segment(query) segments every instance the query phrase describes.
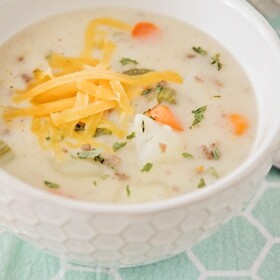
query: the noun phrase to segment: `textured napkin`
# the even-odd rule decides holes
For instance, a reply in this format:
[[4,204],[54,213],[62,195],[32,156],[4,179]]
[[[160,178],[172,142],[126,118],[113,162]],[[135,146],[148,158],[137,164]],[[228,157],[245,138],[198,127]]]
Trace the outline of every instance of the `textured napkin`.
[[[0,280],[280,280],[280,171],[273,168],[254,197],[242,212],[231,220],[212,236],[198,244],[190,250],[171,259],[150,265],[126,269],[96,269],[64,263],[58,259],[43,252],[31,245],[20,240],[12,234],[0,228]],[[272,26],[280,33],[280,17],[277,13],[280,9],[269,0],[250,0],[270,21]]]
[[248,0],[255,8],[267,18],[272,26],[280,36],[280,0]]

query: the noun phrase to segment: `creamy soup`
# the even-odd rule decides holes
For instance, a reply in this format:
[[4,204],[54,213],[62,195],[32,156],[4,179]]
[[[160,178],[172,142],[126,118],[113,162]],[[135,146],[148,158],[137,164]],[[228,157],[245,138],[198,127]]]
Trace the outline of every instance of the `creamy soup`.
[[206,188],[239,166],[251,151],[255,138],[257,114],[253,90],[244,72],[234,58],[220,43],[192,26],[178,20],[153,13],[117,8],[78,11],[52,17],[28,27],[14,36],[1,46],[0,81],[1,126],[0,131],[0,164],[3,169],[20,179],[38,188],[71,198],[104,203],[139,203],[159,200]]

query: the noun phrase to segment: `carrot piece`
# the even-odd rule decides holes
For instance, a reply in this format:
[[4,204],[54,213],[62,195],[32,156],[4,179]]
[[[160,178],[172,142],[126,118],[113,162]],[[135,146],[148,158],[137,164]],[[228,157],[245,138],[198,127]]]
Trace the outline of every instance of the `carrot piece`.
[[249,126],[248,121],[245,117],[239,114],[230,114],[229,116],[228,114],[229,120],[230,120],[233,127],[233,132],[234,130],[235,135],[240,136],[245,133]]
[[157,34],[159,34],[160,29],[155,25],[153,23],[147,22],[138,22],[134,27],[132,30],[131,35],[136,38],[143,38],[153,36]]
[[148,110],[145,114],[149,117],[151,117],[156,121],[160,122],[160,123],[168,125],[173,128],[177,130],[183,131],[184,130],[182,125],[179,120],[175,117],[173,113],[167,106],[159,104],[160,105],[158,105],[152,109]]

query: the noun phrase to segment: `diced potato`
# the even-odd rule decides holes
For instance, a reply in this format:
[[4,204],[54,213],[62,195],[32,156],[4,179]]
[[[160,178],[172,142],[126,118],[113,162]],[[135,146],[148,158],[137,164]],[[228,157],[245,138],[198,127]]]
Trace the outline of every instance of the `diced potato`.
[[146,116],[141,114],[136,114],[133,126],[133,130],[136,134],[136,136],[133,140],[136,147],[139,162],[139,166],[142,166],[148,162],[150,162],[154,164],[158,162],[169,162],[178,159],[181,155],[183,148],[183,146],[176,132],[174,132],[170,127],[166,125],[162,125],[156,122],[150,118]]
[[77,176],[81,177],[94,176],[98,176],[101,172],[101,166],[99,163],[92,160],[80,159],[72,159],[66,160],[63,162],[58,162],[57,160],[53,159],[51,160],[50,161],[50,166],[55,170],[61,173],[62,174],[69,176],[77,177]]

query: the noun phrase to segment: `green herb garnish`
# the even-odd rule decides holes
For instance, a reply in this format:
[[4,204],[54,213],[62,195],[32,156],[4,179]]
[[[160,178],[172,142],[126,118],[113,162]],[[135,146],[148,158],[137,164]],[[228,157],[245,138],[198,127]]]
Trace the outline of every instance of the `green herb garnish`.
[[131,64],[135,64],[135,65],[139,64],[138,61],[125,57],[123,57],[120,61],[121,64],[124,65]]
[[146,96],[148,96],[151,92],[152,94],[153,89],[152,88],[148,88],[144,90],[141,94],[141,95]]
[[162,88],[158,94],[157,97],[158,102],[163,102],[163,101],[167,102],[171,104],[176,104],[176,91],[174,89],[167,87],[162,87]]
[[130,187],[128,184],[126,187],[126,191],[127,197],[130,197],[131,193]]
[[124,147],[127,143],[128,142],[116,142],[113,144],[113,148],[114,152],[115,152],[120,149]]
[[141,172],[149,172],[153,166],[153,164],[148,162],[148,163],[145,164],[141,170]]
[[45,186],[47,186],[47,187],[52,189],[56,189],[60,188],[60,185],[59,184],[48,181],[44,181]]
[[215,95],[212,97],[217,98],[221,98],[223,96],[219,95]]
[[142,132],[144,133],[145,131],[145,124],[143,119],[141,123]]
[[202,55],[207,55],[207,51],[201,47],[200,46],[198,47],[193,47],[192,49],[196,52]]
[[0,156],[1,156],[9,152],[10,152],[11,148],[10,147],[7,143],[2,140],[0,140]]
[[123,72],[123,74],[128,75],[134,76],[135,75],[142,75],[153,71],[154,70],[144,68],[140,69],[136,68],[134,68]]
[[156,96],[163,88],[163,87],[162,83],[158,83],[155,87],[151,88],[148,88],[144,90],[144,91],[140,94],[144,96],[153,95],[155,94]]
[[[80,159],[93,159],[97,161],[100,161],[101,163],[101,157],[100,157],[102,150],[103,149],[99,148],[97,149],[93,149],[89,151],[82,151],[78,152],[76,156],[73,156]],[[103,158],[102,160],[104,160]]]
[[201,178],[197,187],[198,188],[202,188],[206,186],[205,180],[202,178]]
[[108,129],[104,128],[97,128],[95,132],[94,137],[97,137],[103,135],[111,135],[112,133],[112,131]]
[[167,102],[171,104],[176,104],[176,91],[173,89],[169,87],[164,86],[164,83],[162,82],[160,83],[158,83],[155,87],[146,89],[140,94],[143,96],[151,96],[157,98],[158,102],[163,102],[163,101]]
[[193,155],[189,153],[185,152],[182,154],[183,157],[189,159],[193,159]]
[[220,158],[220,152],[218,148],[219,147],[215,147],[213,151],[212,150],[213,159],[215,160],[219,160]]
[[190,129],[199,123],[204,119],[204,112],[206,111],[207,107],[207,105],[204,106],[192,111],[192,112],[194,115],[194,120],[191,126],[190,125]]
[[136,133],[134,132],[133,132],[125,138],[128,140],[132,139],[136,137]]
[[211,59],[212,59],[211,63],[212,65],[216,65],[218,70],[219,71],[220,71],[222,67],[222,63],[220,61],[220,54],[218,53],[214,55]]

